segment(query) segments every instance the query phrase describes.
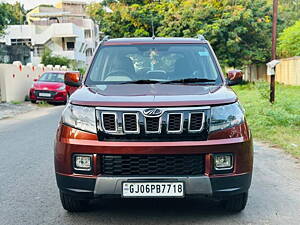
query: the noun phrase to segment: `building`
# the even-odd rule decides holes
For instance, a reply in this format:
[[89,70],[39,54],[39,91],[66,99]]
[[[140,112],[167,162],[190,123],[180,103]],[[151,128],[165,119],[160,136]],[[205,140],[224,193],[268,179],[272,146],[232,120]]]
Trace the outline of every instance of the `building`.
[[15,61],[19,61],[24,65],[25,65],[31,61],[31,54],[30,49],[28,46],[20,45],[9,46],[2,43],[0,43],[0,64],[3,63],[12,63]]
[[31,55],[32,63],[36,65],[40,63],[42,55],[46,47],[51,50],[53,55],[64,56],[70,59],[75,60],[82,65],[89,63],[97,45],[99,40],[99,32],[98,27],[87,15],[85,11],[86,3],[82,2],[66,0],[62,0],[54,6],[49,5],[44,5],[38,6],[30,11],[26,16],[27,24],[25,25],[12,25],[8,26],[5,35],[0,42],[4,43],[7,45],[26,45],[30,47],[32,51]]

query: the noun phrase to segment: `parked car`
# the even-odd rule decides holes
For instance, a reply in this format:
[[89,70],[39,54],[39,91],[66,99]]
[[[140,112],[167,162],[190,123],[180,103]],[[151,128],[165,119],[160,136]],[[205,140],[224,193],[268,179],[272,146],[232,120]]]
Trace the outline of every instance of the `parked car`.
[[[66,72],[64,71],[50,71],[52,72],[47,72],[43,73],[39,79],[35,79],[33,84],[29,92],[29,97],[32,103],[36,103],[37,100],[41,100],[53,103],[65,103],[68,101],[68,97],[78,88],[71,87],[64,84],[64,76]],[[79,72],[73,72],[79,75],[80,76]]]
[[105,40],[101,42],[89,68],[85,79],[82,83],[77,73],[65,73],[65,84],[80,88],[75,91],[64,111],[57,132],[55,144],[55,170],[62,206],[69,211],[77,211],[84,210],[92,199],[108,196],[118,196],[122,198],[182,198],[188,196],[206,196],[220,201],[228,211],[240,211],[245,208],[252,176],[253,156],[252,137],[246,121],[244,111],[235,93],[229,86],[241,81],[242,71],[230,71],[226,80],[223,75],[217,59],[208,41],[202,37],[198,39],[184,38],[126,38]]

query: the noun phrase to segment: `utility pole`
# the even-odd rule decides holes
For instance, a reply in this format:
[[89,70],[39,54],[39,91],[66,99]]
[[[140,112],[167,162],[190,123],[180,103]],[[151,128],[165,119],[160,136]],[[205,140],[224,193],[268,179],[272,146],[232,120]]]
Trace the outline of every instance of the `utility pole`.
[[[278,9],[278,0],[273,0],[273,13],[272,30],[272,60],[275,60],[276,58],[276,49],[277,31],[277,27]],[[275,75],[271,75],[270,90],[270,102],[273,103],[274,103],[275,99]]]

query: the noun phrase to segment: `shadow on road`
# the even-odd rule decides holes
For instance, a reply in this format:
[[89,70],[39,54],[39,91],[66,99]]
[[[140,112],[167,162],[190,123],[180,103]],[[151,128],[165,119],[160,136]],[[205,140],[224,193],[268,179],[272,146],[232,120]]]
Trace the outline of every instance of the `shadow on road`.
[[[177,224],[191,224],[201,222],[201,224],[210,223],[213,221],[213,224],[226,222],[222,219],[230,220],[231,215],[238,215],[229,213],[223,210],[219,203],[207,199],[199,198],[194,198],[190,199],[101,199],[94,201],[91,205],[90,211],[81,213],[76,213],[76,222],[81,220],[92,224],[96,223],[105,224],[110,220],[111,224],[170,224],[168,223]],[[75,214],[67,213],[68,216],[72,217]]]

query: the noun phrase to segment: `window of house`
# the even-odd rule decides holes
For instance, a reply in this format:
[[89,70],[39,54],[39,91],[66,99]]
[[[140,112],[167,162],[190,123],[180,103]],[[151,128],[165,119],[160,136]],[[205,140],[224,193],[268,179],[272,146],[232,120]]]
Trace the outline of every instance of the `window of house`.
[[11,39],[11,45],[31,45],[31,39]]
[[85,38],[91,38],[91,30],[85,30],[84,32]]
[[74,50],[75,46],[75,42],[66,42],[67,48],[68,51],[73,50]]
[[86,51],[86,56],[92,56],[93,54],[93,50],[90,48],[89,47]]
[[41,57],[43,55],[44,51],[45,50],[43,46],[35,46],[34,52],[33,53],[36,58],[36,56]]

